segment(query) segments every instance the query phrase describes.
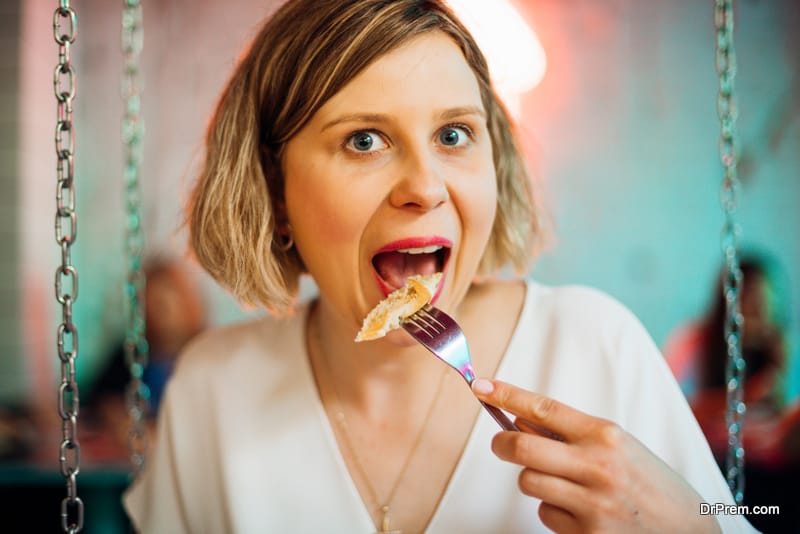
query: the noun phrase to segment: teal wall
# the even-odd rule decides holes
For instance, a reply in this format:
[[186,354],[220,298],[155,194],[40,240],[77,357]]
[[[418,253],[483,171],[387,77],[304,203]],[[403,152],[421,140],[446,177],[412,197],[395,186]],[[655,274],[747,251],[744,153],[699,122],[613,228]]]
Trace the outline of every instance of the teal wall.
[[[720,233],[724,217],[719,202],[722,171],[718,154],[719,123],[716,112],[717,76],[714,68],[713,2],[582,2],[557,7],[551,2],[522,2],[550,54],[551,66],[541,86],[527,97],[525,129],[551,205],[557,233],[557,245],[539,261],[533,275],[552,283],[584,283],[603,288],[633,309],[660,345],[681,322],[701,316],[710,301],[712,287],[721,262]],[[740,111],[738,123],[742,153],[739,221],[742,247],[763,250],[783,265],[782,297],[790,315],[793,370],[788,395],[795,396],[800,388],[800,363],[797,350],[800,331],[800,210],[800,53],[800,4],[788,0],[781,2],[737,2],[735,41],[739,65],[736,85]]]

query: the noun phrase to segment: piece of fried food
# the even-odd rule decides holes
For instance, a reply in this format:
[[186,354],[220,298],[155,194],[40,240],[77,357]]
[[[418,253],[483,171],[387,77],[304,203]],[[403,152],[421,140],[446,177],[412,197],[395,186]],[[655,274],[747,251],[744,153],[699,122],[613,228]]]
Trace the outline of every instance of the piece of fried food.
[[429,275],[415,275],[407,278],[406,285],[394,291],[376,305],[365,318],[361,329],[355,338],[357,342],[375,339],[385,336],[389,331],[399,328],[402,321],[430,302],[442,277],[442,272]]

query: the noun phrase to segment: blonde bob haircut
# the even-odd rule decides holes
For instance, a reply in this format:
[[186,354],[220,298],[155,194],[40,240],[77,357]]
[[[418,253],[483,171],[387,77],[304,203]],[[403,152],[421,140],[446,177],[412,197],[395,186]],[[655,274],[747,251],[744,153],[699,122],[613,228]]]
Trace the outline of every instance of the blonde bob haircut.
[[487,63],[473,38],[442,0],[289,0],[268,19],[243,56],[223,92],[207,131],[205,160],[187,212],[191,246],[202,267],[244,304],[261,304],[277,313],[290,311],[297,294],[299,278],[305,270],[301,257],[288,241],[281,162],[283,148],[322,105],[372,62],[409,40],[424,33],[438,31],[448,35],[458,45],[478,81],[492,143],[498,195],[496,215],[490,239],[479,266],[479,275],[487,277],[509,262],[519,274],[528,268],[541,229],[530,181],[512,131],[511,121],[491,86]]

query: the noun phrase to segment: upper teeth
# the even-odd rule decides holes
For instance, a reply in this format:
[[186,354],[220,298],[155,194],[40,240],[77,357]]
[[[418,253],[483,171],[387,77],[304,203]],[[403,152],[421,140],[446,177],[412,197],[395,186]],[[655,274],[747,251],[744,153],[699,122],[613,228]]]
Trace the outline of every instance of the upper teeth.
[[415,254],[423,254],[432,253],[444,248],[440,245],[431,245],[431,246],[415,248],[409,248],[399,249],[396,251],[402,253]]

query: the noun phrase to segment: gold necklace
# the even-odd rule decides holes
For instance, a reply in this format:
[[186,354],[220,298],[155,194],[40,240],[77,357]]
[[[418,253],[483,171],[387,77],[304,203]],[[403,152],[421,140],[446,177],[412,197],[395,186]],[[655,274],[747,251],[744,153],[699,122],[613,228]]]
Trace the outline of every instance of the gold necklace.
[[435,395],[431,402],[418,434],[415,439],[389,492],[387,497],[382,505],[371,483],[361,462],[348,432],[348,426],[329,363],[325,354],[320,354],[322,345],[318,330],[315,329],[315,339],[318,345],[317,353],[321,358],[325,367],[325,371],[330,378],[330,389],[336,408],[335,417],[341,428],[341,435],[348,450],[352,457],[354,465],[365,485],[373,504],[379,507],[383,515],[378,533],[391,534],[402,534],[402,530],[391,530],[389,513],[392,500],[414,455],[418,448],[432,416],[434,409],[440,398],[448,368],[445,366],[439,380]]

